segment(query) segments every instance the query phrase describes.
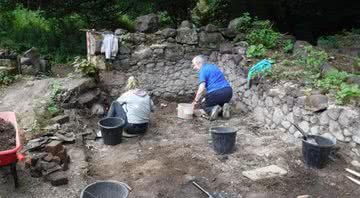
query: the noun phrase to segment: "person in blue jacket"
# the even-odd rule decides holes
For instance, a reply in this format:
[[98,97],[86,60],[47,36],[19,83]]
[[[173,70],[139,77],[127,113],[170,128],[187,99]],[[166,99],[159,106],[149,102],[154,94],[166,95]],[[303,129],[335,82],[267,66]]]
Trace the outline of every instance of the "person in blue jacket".
[[193,58],[192,63],[194,69],[198,71],[198,76],[199,86],[194,99],[193,104],[195,106],[199,104],[203,96],[205,95],[205,102],[203,106],[204,109],[207,114],[210,115],[210,120],[216,120],[220,112],[222,112],[222,116],[227,119],[230,118],[230,105],[228,104],[232,97],[233,93],[232,89],[229,83],[225,78],[223,74],[218,67],[214,64],[207,63],[203,56],[200,55]]

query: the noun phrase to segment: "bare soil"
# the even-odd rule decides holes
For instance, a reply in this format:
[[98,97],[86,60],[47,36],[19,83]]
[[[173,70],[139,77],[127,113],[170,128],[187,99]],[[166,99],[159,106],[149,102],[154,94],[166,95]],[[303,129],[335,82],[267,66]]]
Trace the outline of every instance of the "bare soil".
[[[151,122],[150,130],[144,136],[125,140],[122,144],[114,146],[103,145],[101,141],[87,142],[87,147],[91,149],[90,170],[90,176],[95,180],[116,180],[126,182],[133,188],[130,197],[145,198],[195,198],[207,197],[192,185],[190,181],[196,181],[205,188],[212,192],[221,192],[228,193],[226,197],[249,197],[255,193],[263,193],[267,197],[295,197],[299,195],[308,194],[314,197],[339,198],[347,198],[360,197],[360,189],[350,181],[346,179],[344,169],[349,166],[344,156],[339,152],[337,159],[329,164],[326,168],[320,170],[307,168],[302,162],[301,141],[288,134],[279,131],[262,129],[260,124],[254,122],[252,116],[235,115],[229,120],[220,120],[212,122],[199,118],[191,120],[182,120],[176,117],[176,103],[170,103],[162,101],[168,105],[164,109],[159,106]],[[212,126],[228,126],[237,128],[236,152],[226,156],[216,155],[211,146],[208,130]],[[242,171],[263,167],[272,164],[278,165],[288,171],[287,176],[270,179],[265,179],[255,182],[243,177]],[[343,150],[348,149],[345,145],[341,145]]]
[[3,151],[11,149],[15,147],[16,145],[16,132],[14,126],[13,127],[12,123],[8,122],[1,118],[0,119],[0,151]]

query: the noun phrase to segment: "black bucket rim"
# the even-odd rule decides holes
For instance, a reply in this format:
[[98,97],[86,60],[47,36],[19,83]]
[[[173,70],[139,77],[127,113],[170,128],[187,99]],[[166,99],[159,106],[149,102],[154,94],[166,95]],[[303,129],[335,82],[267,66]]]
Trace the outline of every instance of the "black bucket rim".
[[312,144],[304,139],[305,138],[302,138],[302,142],[308,144],[309,144],[322,148],[330,148],[335,146],[336,144],[336,142],[331,139],[330,139],[326,137],[324,137],[320,135],[308,135],[308,139],[310,137],[320,137],[328,140],[332,142],[334,144],[330,145],[326,145]]
[[[216,126],[218,127],[210,127],[209,130],[211,133],[220,134],[230,134],[237,133],[238,130],[236,128],[232,127]],[[232,131],[225,132],[221,132],[214,130],[217,128],[223,128],[232,129]]]
[[[123,127],[125,124],[125,120],[121,118],[117,117],[105,117],[107,118],[103,118],[99,120],[97,124],[99,125],[97,126],[99,126],[106,129],[114,129],[119,127]],[[108,119],[114,119],[121,120],[121,124],[113,126],[109,127],[111,126],[105,126],[100,123],[103,121]]]
[[128,197],[130,193],[130,191],[128,185],[126,183],[117,181],[115,180],[99,180],[97,181],[96,181],[92,183],[87,185],[83,188],[81,192],[80,197],[81,198],[84,196],[84,192],[85,193],[87,188],[89,188],[89,187],[99,183],[111,183],[118,184],[122,186],[126,189],[126,197]]

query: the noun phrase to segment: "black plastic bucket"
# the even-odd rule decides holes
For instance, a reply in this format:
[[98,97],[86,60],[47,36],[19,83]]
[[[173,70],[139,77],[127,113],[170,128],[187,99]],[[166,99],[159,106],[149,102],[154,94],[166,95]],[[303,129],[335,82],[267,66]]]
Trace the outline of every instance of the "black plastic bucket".
[[127,198],[129,194],[129,189],[128,191],[127,185],[121,182],[113,181],[98,181],[94,183],[87,186],[83,189],[81,193],[80,198]]
[[216,153],[221,154],[228,154],[233,152],[235,147],[236,137],[236,129],[228,127],[213,127],[209,129],[209,130],[211,134],[213,147]]
[[123,128],[125,122],[123,119],[115,117],[108,117],[101,119],[98,123],[99,127],[100,127],[103,139],[103,143],[107,145],[115,145],[121,143]]
[[335,142],[327,138],[321,136],[313,135],[308,135],[308,136],[307,140],[303,140],[302,147],[305,166],[306,165],[309,167],[316,168],[320,169],[325,167],[329,160],[329,157],[334,150]]

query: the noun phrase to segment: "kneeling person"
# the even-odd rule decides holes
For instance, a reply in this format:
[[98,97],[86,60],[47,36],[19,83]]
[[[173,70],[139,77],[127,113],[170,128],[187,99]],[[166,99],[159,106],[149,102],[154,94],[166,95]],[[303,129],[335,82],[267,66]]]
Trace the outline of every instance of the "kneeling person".
[[106,117],[119,117],[125,120],[124,135],[129,137],[134,136],[145,133],[148,127],[148,124],[150,120],[150,113],[154,111],[154,106],[153,102],[148,94],[143,90],[139,88],[139,84],[137,80],[132,76],[128,79],[127,88],[128,91],[121,95],[117,100],[112,103],[108,113]]
[[210,115],[210,120],[215,120],[218,116],[222,109],[223,117],[227,119],[230,118],[230,107],[228,103],[231,99],[233,93],[229,83],[225,78],[223,74],[217,66],[213,64],[206,63],[205,59],[201,56],[195,56],[192,61],[193,68],[197,70],[198,72],[199,87],[196,94],[195,98],[193,102],[193,105],[199,104],[201,99],[204,94],[205,96],[205,103],[204,108],[205,112]]

